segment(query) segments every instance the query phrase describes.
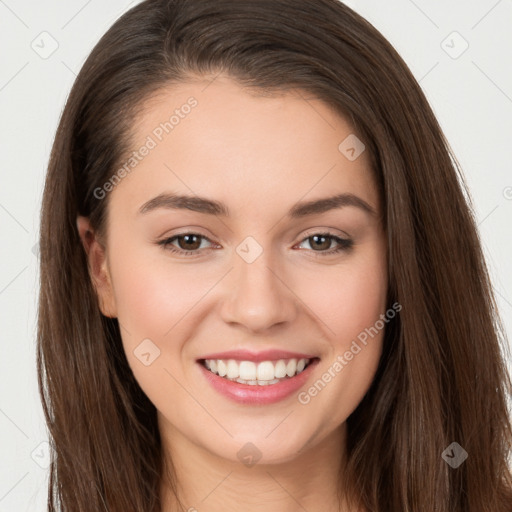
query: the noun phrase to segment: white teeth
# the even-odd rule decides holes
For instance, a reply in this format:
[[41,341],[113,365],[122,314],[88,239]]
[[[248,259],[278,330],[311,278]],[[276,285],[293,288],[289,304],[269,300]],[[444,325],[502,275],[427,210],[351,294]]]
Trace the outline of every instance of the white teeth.
[[257,368],[255,363],[251,361],[243,361],[239,363],[239,377],[244,380],[255,380],[257,376]]
[[299,373],[303,371],[305,367],[305,361],[306,360],[302,359],[298,361],[297,366],[297,372],[299,372]]
[[291,359],[288,363],[286,367],[286,372],[289,377],[291,377],[294,375],[295,375],[297,368],[297,360],[295,359]]
[[274,372],[274,365],[269,361],[265,361],[258,364],[257,371],[257,376],[258,380],[267,381],[275,379]]
[[222,377],[226,376],[227,372],[227,366],[224,361],[220,360],[217,360],[217,373]]
[[239,368],[237,363],[233,360],[229,360],[227,364],[227,377],[231,379],[233,379],[239,377]]
[[275,365],[275,377],[278,378],[284,378],[286,375],[286,365],[285,361],[281,360],[279,360]]
[[295,359],[271,361],[264,361],[257,363],[250,361],[239,361],[231,359],[229,360],[205,360],[204,364],[206,368],[222,377],[244,384],[257,385],[263,385],[276,384],[282,379],[292,377],[302,372],[309,363],[310,359]]

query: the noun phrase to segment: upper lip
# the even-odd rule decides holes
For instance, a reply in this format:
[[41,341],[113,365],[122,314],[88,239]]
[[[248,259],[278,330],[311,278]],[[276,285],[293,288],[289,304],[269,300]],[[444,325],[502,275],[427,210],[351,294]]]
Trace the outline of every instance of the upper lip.
[[240,349],[237,350],[215,353],[204,356],[198,359],[198,361],[215,359],[226,360],[233,359],[233,360],[258,362],[285,359],[313,359],[317,357],[309,354],[290,352],[292,351],[275,350],[271,349],[258,352],[254,352],[246,350]]

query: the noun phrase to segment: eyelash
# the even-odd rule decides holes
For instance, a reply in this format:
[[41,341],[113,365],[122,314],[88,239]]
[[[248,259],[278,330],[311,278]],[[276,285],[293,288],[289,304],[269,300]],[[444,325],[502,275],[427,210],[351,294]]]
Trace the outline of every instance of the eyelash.
[[[300,244],[316,235],[317,236],[327,237],[335,241],[339,244],[339,247],[325,251],[315,251],[315,257],[321,257],[333,255],[351,249],[353,245],[353,240],[349,239],[345,239],[328,232],[317,232],[309,235],[302,240]],[[198,233],[190,232],[182,233],[157,242],[157,244],[163,247],[164,249],[173,253],[177,253],[183,256],[189,256],[197,255],[200,251],[199,249],[194,251],[189,251],[178,249],[170,245],[173,241],[181,237],[188,235],[196,236],[211,242],[207,237]]]

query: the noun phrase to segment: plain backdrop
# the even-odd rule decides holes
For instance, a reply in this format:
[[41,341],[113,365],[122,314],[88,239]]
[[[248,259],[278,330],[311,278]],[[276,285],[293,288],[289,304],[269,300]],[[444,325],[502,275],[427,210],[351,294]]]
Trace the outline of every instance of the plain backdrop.
[[[0,512],[45,512],[49,459],[46,429],[38,392],[35,367],[35,346],[38,269],[37,243],[40,205],[46,167],[57,123],[70,88],[86,57],[101,36],[120,15],[138,2],[88,0],[0,0],[0,139],[1,143],[0,188],[0,330],[1,342],[0,371]],[[512,0],[387,0],[353,0],[347,3],[380,30],[405,60],[422,87],[464,171],[472,196],[478,224],[501,314],[510,340],[512,331],[512,174],[511,170],[512,120]]]

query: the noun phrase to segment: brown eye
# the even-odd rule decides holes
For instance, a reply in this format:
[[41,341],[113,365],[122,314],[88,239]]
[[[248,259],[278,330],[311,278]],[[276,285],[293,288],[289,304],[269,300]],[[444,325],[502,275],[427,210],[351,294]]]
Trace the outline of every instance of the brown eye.
[[308,240],[312,240],[314,242],[309,244],[313,247],[313,249],[325,250],[330,249],[330,246],[332,241],[332,237],[327,236],[318,234],[320,235],[315,235],[308,237]]
[[199,254],[201,251],[201,242],[205,240],[209,241],[207,237],[196,233],[184,233],[170,237],[158,242],[158,245],[163,246],[164,249],[184,255],[190,255]]
[[[330,255],[351,249],[353,245],[353,240],[339,237],[331,233],[325,232],[327,233],[316,233],[305,238],[302,243],[307,241],[312,249],[312,251],[318,253],[314,256],[326,256]],[[332,249],[331,245],[334,240],[339,246]]]
[[198,249],[201,244],[201,236],[193,234],[188,234],[184,235],[180,235],[176,237],[179,246],[184,250],[191,250]]

